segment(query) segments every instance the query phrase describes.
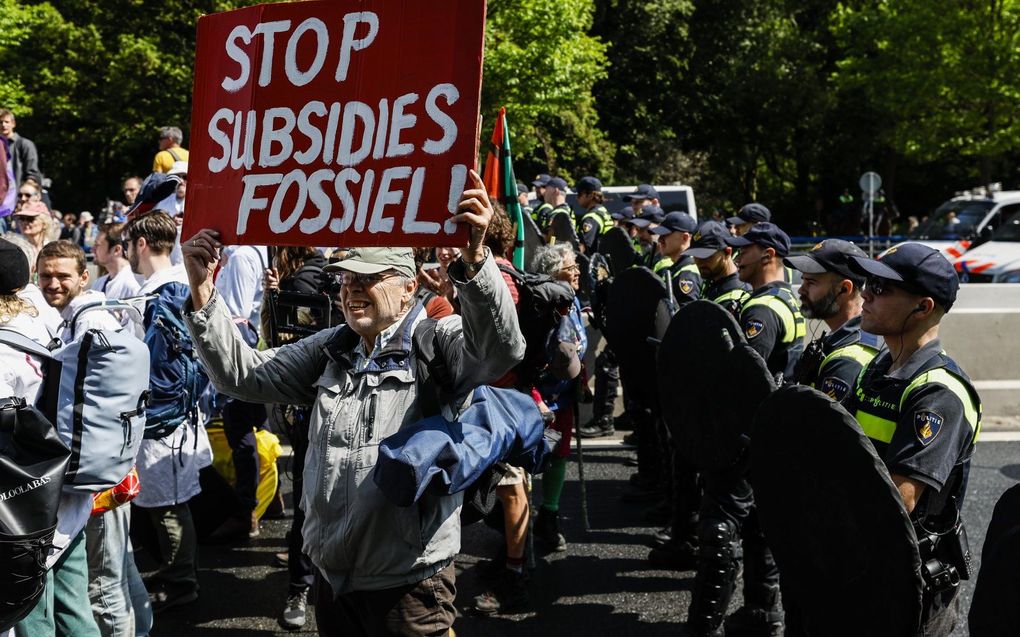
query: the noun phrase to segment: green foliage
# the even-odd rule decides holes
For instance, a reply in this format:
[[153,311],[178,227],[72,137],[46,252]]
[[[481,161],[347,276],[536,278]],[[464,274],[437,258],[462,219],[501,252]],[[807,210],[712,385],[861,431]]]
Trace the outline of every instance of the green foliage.
[[483,134],[487,133],[499,108],[505,105],[512,138],[512,148],[519,176],[524,177],[529,169],[577,177],[590,173],[607,174],[611,169],[612,148],[599,128],[593,86],[606,75],[606,45],[589,34],[594,8],[593,0],[493,0],[489,4],[482,98]]

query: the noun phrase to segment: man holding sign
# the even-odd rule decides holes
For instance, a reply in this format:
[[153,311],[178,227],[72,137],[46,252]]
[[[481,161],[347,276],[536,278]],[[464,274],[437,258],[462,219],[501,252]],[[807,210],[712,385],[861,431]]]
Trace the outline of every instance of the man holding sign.
[[[423,306],[415,301],[416,283],[412,251],[405,248],[363,248],[326,269],[339,275],[340,291],[337,300],[348,325],[318,333],[299,342],[263,352],[252,349],[242,340],[212,282],[222,246],[215,231],[202,230],[182,246],[192,291],[187,323],[204,367],[217,390],[242,400],[313,406],[309,434],[312,443],[306,456],[304,549],[318,569],[315,606],[320,635],[445,635],[453,622],[455,590],[453,558],[460,549],[460,496],[427,496],[411,507],[397,507],[386,500],[371,478],[380,441],[421,418],[415,374],[417,354],[411,344],[413,331],[426,316]],[[500,377],[524,357],[525,345],[509,290],[483,241],[493,210],[479,175],[469,172],[472,188],[463,192],[453,222],[469,226],[469,239],[459,260],[450,265],[449,274],[458,291],[463,313],[439,320],[436,330],[438,348],[450,371],[456,395]]]

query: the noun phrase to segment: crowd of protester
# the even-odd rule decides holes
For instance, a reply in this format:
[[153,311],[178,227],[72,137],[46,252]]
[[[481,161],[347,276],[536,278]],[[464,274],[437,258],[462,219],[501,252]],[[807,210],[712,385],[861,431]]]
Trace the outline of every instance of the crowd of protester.
[[[641,263],[673,285],[677,304],[699,297],[713,268],[685,256],[698,226],[686,213],[662,211],[654,187],[644,184],[627,197],[631,206],[609,215],[599,180],[586,176],[573,187],[584,212],[578,218],[566,203],[567,181],[543,174],[533,183],[539,204],[532,210],[530,188],[519,186],[524,212],[546,238],[523,270],[513,264],[516,230],[505,210],[490,201],[479,176],[472,172],[455,220],[470,227],[466,245],[414,250],[404,248],[225,246],[212,229],[182,238],[189,159],[178,127],[162,127],[152,170],[176,178],[177,190],[146,213],[135,210],[143,182],[133,175],[122,181],[124,200],[101,213],[59,213],[48,199],[38,153],[31,141],[15,133],[14,114],[0,108],[2,176],[11,193],[0,210],[0,325],[45,346],[71,342],[92,330],[122,331],[144,341],[151,357],[146,429],[131,471],[120,483],[98,493],[66,492],[61,496],[42,592],[10,631],[11,635],[147,635],[167,610],[189,605],[200,596],[198,543],[244,543],[260,535],[260,518],[282,515],[286,507],[267,431],[286,438],[293,450],[293,515],[285,549],[275,557],[288,571],[288,589],[280,591],[279,621],[287,630],[304,627],[312,603],[319,634],[453,634],[456,594],[453,561],[460,548],[462,494],[426,492],[410,507],[394,505],[371,475],[384,440],[428,417],[457,413],[426,393],[453,400],[482,385],[517,391],[544,426],[547,440],[540,493],[532,494],[532,469],[506,460],[493,466],[491,492],[498,504],[483,511],[486,523],[503,536],[501,548],[482,569],[489,589],[465,604],[483,615],[520,610],[529,605],[529,533],[537,551],[566,551],[558,516],[573,436],[604,437],[629,424],[638,430],[639,464],[627,497],[650,504],[649,517],[663,528],[650,562],[663,568],[691,569],[699,560],[686,509],[677,505],[668,448],[652,424],[641,428],[635,404],[617,419],[619,371],[604,351],[593,367],[594,392],[589,390],[591,311],[582,300],[583,261],[599,252],[599,240],[611,226],[622,227]],[[35,402],[47,381],[41,359],[0,344],[0,394]],[[749,204],[730,223],[736,236],[771,225],[765,206]],[[183,383],[173,419],[153,407],[169,377]],[[552,240],[561,213],[576,230],[575,242]],[[143,580],[134,558],[141,547],[159,563]],[[594,418],[579,427],[579,402],[594,402]],[[737,281],[729,251],[723,255],[722,276]]]

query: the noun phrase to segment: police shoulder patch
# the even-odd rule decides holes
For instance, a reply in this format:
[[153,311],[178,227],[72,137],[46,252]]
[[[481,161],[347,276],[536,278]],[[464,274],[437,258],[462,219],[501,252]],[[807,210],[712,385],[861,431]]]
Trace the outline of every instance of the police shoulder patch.
[[752,339],[760,335],[765,329],[765,325],[763,321],[756,319],[749,319],[744,322],[744,330],[746,338]]
[[830,376],[823,379],[819,388],[822,393],[824,393],[836,402],[840,402],[847,396],[850,391],[850,386],[846,382],[839,378]]
[[582,231],[586,233],[592,231],[593,229],[593,223],[590,221],[585,221],[582,226]]
[[916,435],[921,444],[926,446],[932,442],[939,434],[943,426],[944,420],[942,416],[934,411],[926,410],[921,410],[914,413],[914,426]]
[[686,295],[690,294],[693,290],[695,286],[693,281],[686,279],[679,279],[679,288],[682,293]]

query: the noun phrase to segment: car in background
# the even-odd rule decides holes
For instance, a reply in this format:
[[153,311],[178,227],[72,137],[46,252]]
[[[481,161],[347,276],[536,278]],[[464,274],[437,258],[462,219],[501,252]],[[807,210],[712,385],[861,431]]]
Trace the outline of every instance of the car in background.
[[993,187],[990,191],[982,188],[959,194],[941,205],[924,221],[909,234],[910,241],[920,243],[939,250],[949,258],[957,258],[991,239],[994,232],[1015,213],[1020,211],[1020,191],[1000,191]]
[[1020,283],[1020,210],[1016,210],[992,234],[989,240],[956,259],[954,265],[962,283]]

